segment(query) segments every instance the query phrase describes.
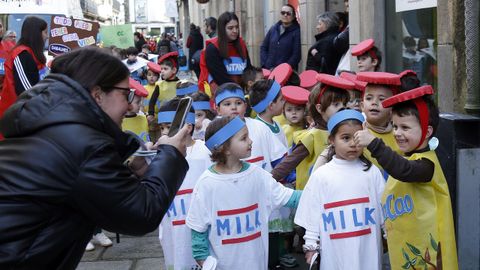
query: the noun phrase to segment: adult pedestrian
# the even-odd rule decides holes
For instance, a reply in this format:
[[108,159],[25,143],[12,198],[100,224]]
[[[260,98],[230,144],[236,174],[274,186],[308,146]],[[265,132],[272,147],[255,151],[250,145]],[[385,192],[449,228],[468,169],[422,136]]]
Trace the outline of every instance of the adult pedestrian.
[[204,46],[204,42],[203,37],[200,31],[200,28],[195,25],[196,24],[191,23],[190,26],[190,33],[187,39],[186,47],[189,49],[189,69],[194,71],[197,77],[198,78],[200,74],[200,68],[198,59],[200,59],[194,57],[197,52],[198,52],[198,56],[199,55]]
[[142,46],[147,43],[143,35],[139,32],[134,32],[134,44],[138,51],[141,52],[142,50]]
[[209,82],[211,89],[215,90],[218,85],[229,82],[233,82],[242,85],[242,81],[241,77],[244,69],[251,66],[251,64],[246,45],[240,35],[239,20],[235,13],[231,12],[225,12],[219,16],[217,26],[218,36],[206,41],[207,45],[205,51],[202,55],[200,61],[201,74],[199,80],[199,86],[202,90],[204,86],[204,82]]
[[262,67],[268,69],[272,69],[282,63],[288,63],[293,69],[297,70],[299,61],[301,60],[301,41],[300,26],[297,20],[295,10],[293,6],[289,4],[285,4],[281,9],[280,14],[280,20],[274,25],[270,29],[267,33],[260,48],[261,64]]
[[205,32],[209,38],[212,38],[217,36],[216,28],[217,24],[217,19],[213,17],[209,17],[204,20],[204,28]]
[[318,33],[315,37],[316,41],[308,51],[306,67],[307,70],[314,70],[320,73],[324,73],[334,75],[342,54],[335,48],[333,41],[339,33],[339,21],[334,12],[326,12],[317,17],[318,21],[316,28]]
[[159,56],[160,57],[170,52],[177,51],[177,47],[175,43],[172,41],[171,41],[169,36],[165,32],[161,34],[161,38],[157,45],[157,53]]
[[45,79],[20,97],[0,121],[0,129],[6,137],[0,144],[0,156],[0,269],[76,269],[96,225],[116,233],[139,235],[155,230],[169,207],[188,169],[188,165],[184,157],[186,149],[185,142],[191,131],[191,126],[184,126],[175,137],[161,137],[157,142],[158,149],[149,166],[141,157],[134,157],[131,162],[124,164],[127,158],[139,148],[139,143],[135,136],[122,132],[121,123],[133,99],[133,92],[129,86],[129,70],[119,59],[99,48],[87,47],[59,56],[53,61],[51,72]]
[[7,42],[15,44],[16,42],[16,37],[17,39],[16,32],[12,30],[9,30],[5,32],[5,34],[2,39],[3,42]]
[[21,37],[15,47],[11,50],[5,63],[5,75],[0,102],[0,118],[7,108],[11,106],[16,99],[18,95],[31,88],[46,76],[48,69],[46,66],[46,59],[44,52],[45,41],[48,37],[47,22],[40,18],[33,16],[29,16],[24,19],[21,31]]

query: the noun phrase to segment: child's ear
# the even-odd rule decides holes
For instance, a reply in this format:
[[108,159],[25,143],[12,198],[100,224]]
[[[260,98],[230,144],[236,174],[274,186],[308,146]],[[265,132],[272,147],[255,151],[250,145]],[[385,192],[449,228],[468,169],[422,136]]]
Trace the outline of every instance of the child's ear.
[[317,112],[321,114],[322,110],[322,108],[321,104],[315,104],[315,109],[316,107]]
[[425,139],[427,141],[430,139],[433,133],[433,127],[429,125],[427,128],[427,131]]
[[373,64],[376,68],[378,65],[378,59],[373,59],[372,57],[372,66]]

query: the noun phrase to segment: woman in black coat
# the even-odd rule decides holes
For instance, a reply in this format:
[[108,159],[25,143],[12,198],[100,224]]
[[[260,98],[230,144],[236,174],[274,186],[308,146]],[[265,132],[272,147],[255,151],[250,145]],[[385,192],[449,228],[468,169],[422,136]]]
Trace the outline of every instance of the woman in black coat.
[[198,51],[202,50],[204,47],[204,40],[199,27],[192,23],[190,26],[190,33],[187,40],[187,44],[186,45],[189,50],[189,69],[194,71],[196,74],[197,78],[198,78],[200,74],[199,57],[194,57],[195,53]]
[[0,269],[76,269],[96,225],[116,233],[139,235],[155,230],[169,207],[189,167],[183,155],[186,151],[185,138],[190,135],[191,127],[186,125],[175,137],[161,137],[157,143],[158,151],[149,165],[138,156],[124,166],[125,160],[140,147],[135,136],[124,133],[120,128],[124,115],[131,106],[134,91],[129,88],[129,71],[120,60],[96,47],[85,47],[60,56],[53,61],[51,72],[45,79],[20,96],[0,121],[0,129],[6,139],[0,143],[0,216]]
[[306,67],[307,70],[314,70],[320,73],[324,73],[334,75],[342,54],[335,48],[333,40],[336,38],[339,33],[339,21],[337,16],[332,12],[325,12],[325,13],[317,17],[318,23],[316,27],[318,34],[315,36],[316,42],[308,51]]

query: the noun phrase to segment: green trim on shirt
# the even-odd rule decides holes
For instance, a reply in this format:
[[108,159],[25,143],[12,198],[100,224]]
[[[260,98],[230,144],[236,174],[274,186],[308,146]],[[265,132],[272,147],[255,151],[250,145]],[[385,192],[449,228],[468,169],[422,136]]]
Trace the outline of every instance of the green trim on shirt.
[[[246,171],[250,166],[250,164],[246,162],[242,161],[242,168],[236,173],[240,173]],[[216,174],[222,174],[218,172],[214,169],[215,164],[212,164],[214,165],[210,166],[208,170],[213,173]]]
[[280,128],[278,124],[274,121],[274,124],[273,125],[269,123],[264,120],[258,115],[257,115],[255,119],[259,120],[260,121],[269,127],[272,132],[272,133],[276,134],[280,132]]

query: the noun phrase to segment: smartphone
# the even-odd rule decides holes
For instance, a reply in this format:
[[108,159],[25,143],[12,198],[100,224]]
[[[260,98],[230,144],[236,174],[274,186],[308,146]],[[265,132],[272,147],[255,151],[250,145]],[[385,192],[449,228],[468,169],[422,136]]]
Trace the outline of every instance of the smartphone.
[[187,116],[190,111],[192,104],[192,98],[187,96],[181,99],[177,107],[173,121],[172,121],[170,129],[168,135],[170,137],[174,136],[183,126],[185,123]]

